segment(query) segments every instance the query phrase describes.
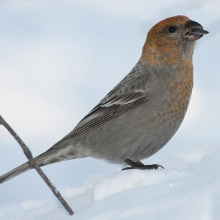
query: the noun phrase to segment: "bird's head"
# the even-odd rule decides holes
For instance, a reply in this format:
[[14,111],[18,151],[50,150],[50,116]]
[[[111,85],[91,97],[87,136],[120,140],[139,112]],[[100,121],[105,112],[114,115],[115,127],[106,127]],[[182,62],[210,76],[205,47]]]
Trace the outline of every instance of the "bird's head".
[[146,62],[155,62],[160,64],[158,65],[165,64],[171,64],[176,65],[178,61],[183,60],[191,60],[196,40],[200,39],[204,35],[209,33],[203,29],[202,25],[196,22],[191,20],[185,16],[174,16],[161,21],[151,28],[148,33],[146,41],[144,46],[142,55],[141,59]]

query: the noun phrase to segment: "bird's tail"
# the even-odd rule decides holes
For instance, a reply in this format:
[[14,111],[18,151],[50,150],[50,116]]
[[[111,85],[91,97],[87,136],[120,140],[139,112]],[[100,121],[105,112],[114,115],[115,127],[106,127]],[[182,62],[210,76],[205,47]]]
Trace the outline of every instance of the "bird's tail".
[[10,179],[32,168],[30,166],[28,163],[25,163],[12,170],[1,176],[0,177],[0,184],[1,184]]
[[[78,158],[79,157],[74,151],[73,152],[71,146],[70,148],[66,147],[66,150],[61,149],[57,149],[52,147],[47,151],[40,155],[35,158],[34,157],[35,161],[40,167],[43,166],[54,163],[67,160]],[[0,177],[0,184],[1,184],[14,177],[23,173],[24,172],[29,170],[32,169],[32,168],[28,162],[21,165],[5,174],[1,176]]]

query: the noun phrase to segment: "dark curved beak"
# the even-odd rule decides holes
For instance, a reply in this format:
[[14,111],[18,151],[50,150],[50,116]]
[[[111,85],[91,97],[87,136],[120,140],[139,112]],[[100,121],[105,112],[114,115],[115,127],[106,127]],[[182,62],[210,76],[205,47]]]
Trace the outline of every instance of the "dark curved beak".
[[196,40],[200,38],[204,35],[209,33],[209,32],[203,29],[202,25],[197,22],[190,20],[189,20],[186,25],[187,30],[184,35],[184,37],[188,39],[189,40]]

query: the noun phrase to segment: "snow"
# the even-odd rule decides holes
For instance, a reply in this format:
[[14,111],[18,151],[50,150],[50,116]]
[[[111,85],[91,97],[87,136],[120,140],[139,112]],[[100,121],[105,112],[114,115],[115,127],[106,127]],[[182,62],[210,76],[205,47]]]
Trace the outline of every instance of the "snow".
[[0,219],[9,220],[21,220],[19,219],[32,220],[44,219],[48,220],[57,219],[61,220],[74,219],[88,219],[92,220],[115,219],[140,219],[165,219],[192,220],[197,219],[204,220],[215,219],[220,219],[220,165],[219,161],[220,155],[220,146],[216,145],[206,145],[198,147],[191,147],[164,158],[160,158],[161,163],[166,169],[150,170],[131,170],[119,171],[108,176],[104,175],[91,175],[88,180],[82,184],[63,189],[62,188],[61,193],[75,212],[74,216],[70,216],[63,208],[56,199],[52,196],[46,200],[33,200],[23,201],[18,204],[1,207],[0,215]]
[[[147,174],[142,170],[131,170],[127,171],[123,171],[124,173],[119,172],[102,180],[96,187],[94,191],[94,201],[98,201],[105,198],[120,192],[130,189],[145,186],[156,185],[154,184],[162,183],[167,181],[171,181],[181,176],[188,175],[183,172],[177,172],[174,170],[167,171],[159,170],[156,172],[153,170],[149,170]],[[108,187],[111,186],[111,188]]]

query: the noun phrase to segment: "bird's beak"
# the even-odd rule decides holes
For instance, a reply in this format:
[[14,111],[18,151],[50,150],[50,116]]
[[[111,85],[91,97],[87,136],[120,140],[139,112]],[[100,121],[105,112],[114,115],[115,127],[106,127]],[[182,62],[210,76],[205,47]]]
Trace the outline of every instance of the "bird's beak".
[[183,38],[190,41],[194,41],[199,39],[204,35],[209,33],[208,31],[204,30],[203,29],[202,25],[194,21],[190,20],[189,20],[186,25],[186,32],[184,33]]
[[194,28],[192,29],[191,30],[191,35],[202,35],[210,33],[209,32],[200,28]]

